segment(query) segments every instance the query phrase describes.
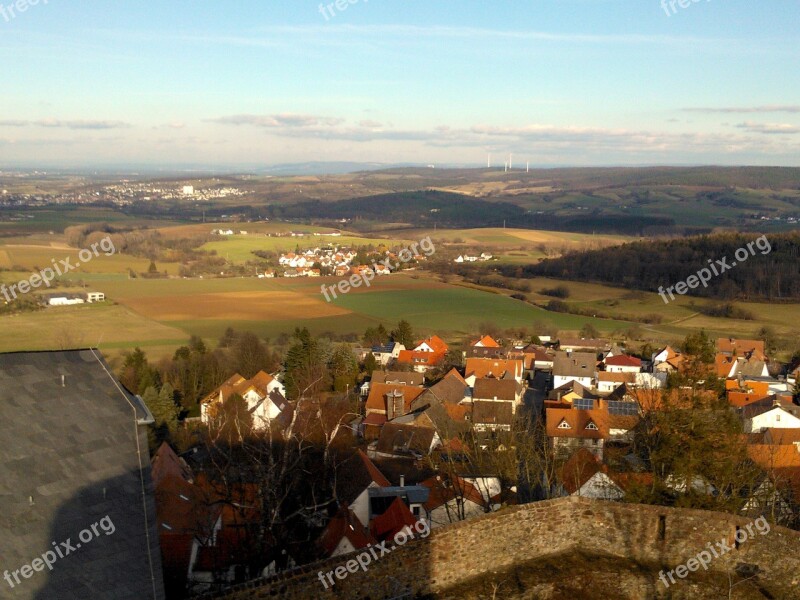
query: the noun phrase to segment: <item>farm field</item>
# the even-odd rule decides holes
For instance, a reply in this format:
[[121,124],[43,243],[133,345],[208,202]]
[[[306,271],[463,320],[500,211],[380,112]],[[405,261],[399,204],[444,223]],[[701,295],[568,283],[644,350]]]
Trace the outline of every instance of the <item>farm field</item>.
[[155,358],[172,354],[175,348],[187,341],[189,336],[182,330],[150,320],[124,307],[107,302],[98,304],[51,308],[36,312],[0,316],[0,352],[56,349],[74,347],[96,346],[111,356],[139,345]]

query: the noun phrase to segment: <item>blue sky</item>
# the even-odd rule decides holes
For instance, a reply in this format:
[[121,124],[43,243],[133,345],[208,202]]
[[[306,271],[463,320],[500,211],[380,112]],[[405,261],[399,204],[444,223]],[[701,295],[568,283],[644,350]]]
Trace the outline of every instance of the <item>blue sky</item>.
[[499,164],[510,153],[535,165],[723,164],[800,165],[800,6],[796,0],[689,0],[686,8],[655,0],[531,0],[508,2],[409,0],[360,0],[327,8],[317,0],[206,1],[48,0],[11,14],[11,0],[0,0],[0,50],[5,64],[0,72],[0,166],[58,166],[203,164],[230,167],[309,161],[351,161],[485,164],[489,151]]

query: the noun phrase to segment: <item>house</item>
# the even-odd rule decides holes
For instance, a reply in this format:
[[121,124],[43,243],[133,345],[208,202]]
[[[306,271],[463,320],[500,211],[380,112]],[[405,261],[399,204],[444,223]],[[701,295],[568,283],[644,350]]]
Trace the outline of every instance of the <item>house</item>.
[[718,376],[725,378],[736,377],[740,375],[748,377],[755,376],[769,376],[767,365],[768,360],[765,351],[764,340],[754,340],[727,338],[718,338],[717,343],[717,353],[715,359],[715,367]]
[[572,381],[577,381],[586,388],[592,388],[594,382],[597,364],[597,358],[596,354],[588,352],[570,352],[560,351],[555,354],[553,365],[553,384],[556,389],[563,385]]
[[653,365],[657,365],[663,363],[680,356],[680,352],[676,351],[672,347],[668,345],[663,348],[652,354],[651,361]]
[[335,516],[329,521],[318,542],[324,557],[334,557],[344,555],[377,543],[376,539],[370,533],[368,528],[363,525],[353,511],[345,507],[341,507]]
[[87,300],[82,295],[76,294],[61,294],[57,295],[52,295],[46,298],[49,306],[55,306],[59,307],[64,306],[69,306],[85,304]]
[[499,343],[495,341],[492,337],[488,335],[484,335],[479,339],[470,344],[472,347],[479,348],[499,348],[501,347]]
[[439,436],[445,439],[450,439],[458,434],[467,432],[470,428],[472,405],[472,395],[470,387],[456,369],[452,369],[444,378],[426,390],[412,402],[411,409],[416,410],[427,407],[425,413],[431,420]]
[[[557,406],[562,405],[579,406],[578,400],[594,401],[601,397],[582,385],[577,381],[571,381],[557,388],[551,390],[545,403],[548,406],[553,405]],[[594,406],[594,402],[588,402],[584,405],[579,405],[585,408]]]
[[572,455],[578,448],[585,448],[602,460],[605,440],[610,437],[608,423],[608,410],[600,408],[588,410],[572,408],[546,408],[546,431],[557,456],[565,458]]
[[605,371],[611,373],[639,373],[642,369],[642,361],[637,358],[622,354],[618,355],[610,356],[604,359]]
[[472,405],[472,418],[473,428],[478,431],[510,430],[514,415],[522,400],[523,386],[513,379],[495,379],[488,378],[476,380],[473,390]]
[[464,358],[480,357],[483,358],[502,358],[507,352],[491,336],[485,335],[470,344],[463,353]]
[[397,363],[411,365],[415,371],[423,373],[443,363],[449,348],[447,344],[437,336],[435,336],[419,342],[413,350],[405,350],[401,351],[397,359]]
[[105,294],[101,292],[87,292],[87,303],[104,302],[105,300]]
[[[5,450],[0,472],[4,535],[0,540],[0,555],[11,579],[3,581],[4,597],[25,600],[48,598],[101,598],[113,600],[164,600],[165,594],[150,463],[147,456],[148,428],[154,419],[141,399],[127,391],[115,377],[98,350],[88,349],[72,351],[0,353],[0,443]],[[53,543],[72,540],[74,545],[81,530],[92,532],[91,542],[76,547],[74,559],[59,560],[52,572],[35,569],[20,578],[17,569],[52,547]]]
[[201,419],[206,425],[218,415],[223,404],[233,395],[239,395],[246,401],[248,410],[253,420],[253,427],[258,430],[268,428],[275,421],[286,424],[291,418],[293,409],[285,397],[285,389],[282,383],[264,371],[260,371],[252,379],[246,379],[237,373],[230,378],[201,401]]
[[634,385],[636,382],[637,374],[629,372],[617,372],[601,371],[597,373],[597,390],[602,393],[611,392],[620,386],[625,384]]
[[390,483],[373,462],[363,451],[359,450],[355,454],[338,466],[335,491],[337,500],[340,507],[345,507],[353,513],[360,523],[369,524],[371,517],[369,490],[374,489],[391,487]]
[[[370,523],[370,531],[375,540],[393,540],[398,533],[408,528],[414,528],[423,510],[418,501],[413,505],[413,512],[407,503],[409,499],[396,495],[389,495],[385,498],[381,497],[375,500],[391,501],[388,507],[382,512],[374,517]],[[376,490],[381,493],[389,493],[388,490]],[[420,488],[427,491],[427,488]]]
[[388,458],[392,457],[411,458],[422,458],[428,456],[441,442],[434,424],[426,412],[427,406],[410,413],[386,422],[380,432],[379,439],[369,448],[368,455],[372,458]]
[[654,373],[667,373],[676,372],[680,370],[685,358],[683,354],[675,350],[671,346],[667,346],[652,355],[652,360]]
[[[386,533],[393,530],[393,526],[400,525],[399,529],[393,531],[392,535],[407,525],[412,525],[418,520],[424,517],[424,505],[429,499],[430,490],[424,486],[418,485],[405,485],[405,478],[401,477],[400,486],[374,487],[368,489],[370,506],[370,530],[377,539],[385,539]],[[413,521],[403,523],[399,522],[408,519],[409,513]],[[385,517],[376,521],[377,517]]]
[[521,383],[524,376],[524,364],[522,360],[516,359],[469,358],[466,360],[465,373],[465,380],[471,386],[475,385],[476,380],[488,378],[503,379],[511,379]]
[[363,433],[366,440],[377,440],[380,434],[380,430],[386,422],[409,413],[411,409],[412,402],[425,391],[423,387],[389,383],[372,383],[365,407],[366,415],[363,424],[364,429]]
[[371,378],[371,382],[375,384],[391,384],[420,387],[424,385],[424,377],[421,373],[413,372],[389,371],[374,371]]
[[390,342],[381,346],[373,346],[371,351],[378,364],[384,367],[388,365],[391,361],[399,358],[401,352],[405,350],[405,346],[395,342]]
[[563,492],[568,495],[585,497],[599,500],[614,501],[621,500],[625,494],[624,490],[610,477],[608,467],[594,454],[586,448],[580,448],[565,462],[560,471],[560,479]]
[[428,500],[424,505],[426,519],[432,529],[473,518],[488,513],[490,508],[486,506],[483,496],[472,483],[458,476],[454,476],[450,479],[445,479],[438,475],[425,480],[420,485],[430,488],[430,494]]
[[201,548],[219,532],[221,511],[206,495],[204,488],[195,484],[194,474],[188,464],[174,452],[167,443],[163,443],[151,460],[156,509],[156,523],[162,555],[162,567],[167,598],[183,594],[190,579],[194,581],[204,578],[193,573],[197,557]]
[[717,353],[728,356],[753,358],[763,361],[767,359],[765,351],[765,344],[763,340],[755,340],[728,338],[718,338],[716,343],[717,349]]
[[762,432],[768,429],[795,429],[800,428],[800,406],[782,404],[779,400],[769,397],[764,400],[752,403],[738,410],[744,424],[744,431],[753,433]]

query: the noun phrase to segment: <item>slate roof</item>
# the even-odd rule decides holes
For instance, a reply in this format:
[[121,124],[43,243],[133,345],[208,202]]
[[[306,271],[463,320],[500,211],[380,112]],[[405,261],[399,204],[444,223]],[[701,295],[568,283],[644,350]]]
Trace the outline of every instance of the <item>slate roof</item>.
[[4,569],[16,570],[52,547],[50,543],[70,540],[76,545],[80,533],[106,517],[108,536],[99,527],[100,534],[55,563],[52,571],[37,572],[6,596],[21,599],[83,600],[90,597],[117,600],[164,599],[164,593],[153,497],[146,429],[141,424],[153,419],[143,404],[118,383],[97,350],[73,351],[0,354],[0,507],[0,553]]

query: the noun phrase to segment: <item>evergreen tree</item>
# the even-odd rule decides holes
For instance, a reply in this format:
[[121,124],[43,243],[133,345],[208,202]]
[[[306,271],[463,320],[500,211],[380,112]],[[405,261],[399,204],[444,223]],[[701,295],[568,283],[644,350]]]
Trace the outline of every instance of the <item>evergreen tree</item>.
[[333,381],[334,390],[340,392],[351,389],[355,386],[358,373],[358,363],[351,347],[347,344],[339,344],[334,348],[329,365],[330,370]]
[[391,332],[391,339],[395,342],[401,344],[406,348],[409,349],[414,347],[414,338],[413,331],[410,324],[405,320],[401,320],[398,324],[397,328]]

